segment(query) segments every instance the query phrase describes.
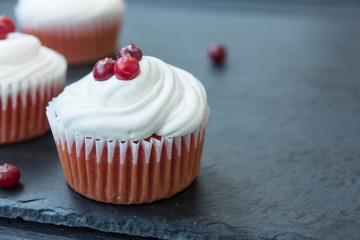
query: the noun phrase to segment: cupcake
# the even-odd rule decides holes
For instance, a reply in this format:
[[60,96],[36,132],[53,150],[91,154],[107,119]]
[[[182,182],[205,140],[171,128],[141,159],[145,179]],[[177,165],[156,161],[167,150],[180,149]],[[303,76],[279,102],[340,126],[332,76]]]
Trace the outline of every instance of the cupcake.
[[63,90],[65,83],[65,78],[67,65],[64,57],[52,50],[42,46],[39,40],[35,36],[15,32],[15,27],[11,19],[3,15],[0,19],[0,104],[1,108],[0,115],[0,144],[17,142],[29,139],[43,134],[49,130],[49,126],[46,118],[45,111],[47,105],[50,100]]
[[117,38],[121,25],[124,2],[120,0],[24,0],[19,0],[15,8],[15,13],[19,25],[24,33],[32,34],[38,37],[43,45],[53,49],[64,55],[67,61],[71,65],[76,65],[96,62],[97,60],[106,56],[112,56],[117,48]]
[[[170,65],[155,57],[145,56],[126,50],[117,61],[108,58],[97,63],[91,73],[65,88],[64,92],[50,102],[47,108],[47,115],[56,144],[65,178],[68,184],[77,192],[91,199],[103,202],[117,204],[136,204],[147,203],[170,197],[184,189],[195,179],[199,170],[209,112],[205,90],[199,80],[188,72]],[[139,50],[134,44],[129,49]]]

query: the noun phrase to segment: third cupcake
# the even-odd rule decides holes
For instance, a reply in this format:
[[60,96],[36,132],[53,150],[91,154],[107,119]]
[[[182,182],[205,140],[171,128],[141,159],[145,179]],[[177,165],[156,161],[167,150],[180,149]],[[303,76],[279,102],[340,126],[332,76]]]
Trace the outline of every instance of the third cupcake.
[[15,14],[22,31],[37,36],[44,45],[57,51],[64,55],[70,65],[74,65],[85,64],[95,62],[100,58],[107,56],[112,56],[116,50],[117,39],[121,26],[124,4],[123,0],[62,0],[19,0],[15,8]]

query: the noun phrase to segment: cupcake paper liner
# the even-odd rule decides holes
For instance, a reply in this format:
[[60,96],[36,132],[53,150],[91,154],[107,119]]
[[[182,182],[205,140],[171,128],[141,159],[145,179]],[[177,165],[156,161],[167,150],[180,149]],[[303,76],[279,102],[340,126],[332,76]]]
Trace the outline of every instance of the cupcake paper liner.
[[25,22],[22,27],[22,31],[25,33],[34,35],[38,37],[42,43],[44,45],[55,50],[64,55],[69,65],[75,65],[91,63],[107,56],[109,57],[113,56],[117,47],[117,38],[121,25],[121,20],[118,16],[114,18],[104,19],[88,24],[84,24],[60,26],[27,26]]
[[75,191],[91,199],[103,202],[117,204],[134,204],[147,203],[170,197],[187,187],[195,178],[198,174],[204,141],[207,122],[209,111],[197,130],[186,136],[170,138],[171,137],[152,138],[136,141],[126,141],[101,139],[77,134],[71,131],[64,129],[56,114],[51,102],[47,108],[47,115],[57,148],[66,181]]
[[65,81],[65,73],[47,78],[36,79],[31,78],[14,83],[0,85],[0,104],[1,108],[0,115],[0,144],[3,144],[17,142],[29,139],[43,134],[49,130],[49,125],[45,113],[46,106],[51,99],[56,96],[64,89]]

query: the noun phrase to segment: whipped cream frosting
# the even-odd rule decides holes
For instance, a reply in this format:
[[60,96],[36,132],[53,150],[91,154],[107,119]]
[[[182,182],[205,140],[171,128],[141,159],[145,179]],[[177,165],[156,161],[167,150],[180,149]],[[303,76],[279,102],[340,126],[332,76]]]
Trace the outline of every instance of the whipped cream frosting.
[[106,17],[111,18],[116,17],[120,17],[125,5],[123,0],[19,0],[15,8],[15,14],[20,25],[26,24],[27,26],[48,25],[62,25],[80,23],[85,23],[89,21],[95,22]]
[[0,41],[0,91],[3,107],[6,102],[8,95],[15,96],[20,89],[23,93],[30,88],[35,89],[46,81],[51,81],[56,77],[63,75],[65,74],[67,65],[64,57],[52,50],[42,46],[38,39],[31,35],[14,32],[15,33],[9,33],[6,39]]
[[207,99],[205,90],[200,81],[188,72],[168,64],[155,57],[144,56],[140,62],[140,72],[137,77],[129,81],[118,80],[115,76],[105,81],[96,81],[91,72],[80,80],[66,87],[64,91],[50,103],[54,108],[59,121],[64,128],[86,136],[105,139],[122,140],[138,140],[146,138],[155,133],[160,136],[167,137],[184,136],[191,133],[197,129],[204,119],[207,109]]

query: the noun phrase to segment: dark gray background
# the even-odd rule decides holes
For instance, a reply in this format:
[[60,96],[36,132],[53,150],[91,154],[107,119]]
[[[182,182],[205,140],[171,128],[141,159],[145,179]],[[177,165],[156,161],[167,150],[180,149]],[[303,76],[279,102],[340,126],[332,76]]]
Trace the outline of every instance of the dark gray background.
[[[60,239],[88,239],[88,232],[103,239],[119,236],[86,229],[90,228],[106,232],[124,233],[137,236],[173,239],[187,238],[214,239],[225,236],[241,239],[360,239],[360,10],[360,6],[354,1],[259,1],[164,1],[128,0],[120,46],[134,42],[142,48],[144,54],[156,56],[169,63],[187,70],[199,78],[206,88],[211,111],[200,174],[189,188],[170,199],[139,206],[117,206],[98,203],[82,197],[74,192],[66,185],[51,134],[28,142],[0,147],[0,161],[19,165],[22,173],[21,183],[16,189],[0,190],[0,236],[25,236],[29,234],[45,239],[52,234]],[[225,43],[230,52],[224,68],[213,67],[206,55],[206,48],[213,40]],[[92,66],[69,68],[68,82],[75,81],[90,71]],[[0,1],[1,11],[11,15],[15,1]],[[35,222],[86,228],[70,228],[31,223]]]

